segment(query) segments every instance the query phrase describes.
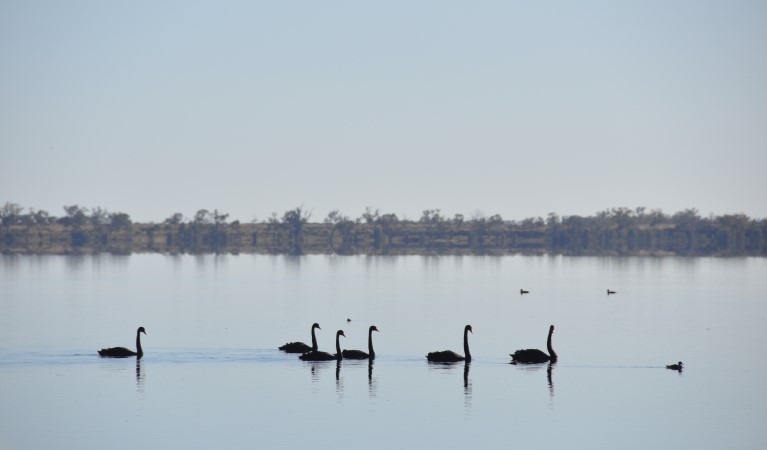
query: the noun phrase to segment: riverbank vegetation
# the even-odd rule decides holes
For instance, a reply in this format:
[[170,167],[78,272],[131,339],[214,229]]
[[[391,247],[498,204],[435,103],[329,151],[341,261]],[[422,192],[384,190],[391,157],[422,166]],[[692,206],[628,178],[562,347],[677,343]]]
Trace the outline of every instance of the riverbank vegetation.
[[460,214],[446,218],[439,209],[424,210],[420,218],[413,220],[367,208],[359,217],[351,218],[338,211],[332,211],[323,220],[311,222],[311,213],[301,206],[263,220],[242,223],[217,210],[200,210],[190,219],[176,212],[160,223],[134,223],[127,213],[109,211],[100,207],[89,209],[75,205],[65,206],[62,217],[8,202],[0,210],[0,252],[7,254],[49,254],[158,252],[165,253],[364,254],[499,254],[632,255],[739,256],[767,256],[767,219],[754,219],[741,214],[701,217],[696,209],[689,209],[670,214],[644,208],[613,208],[588,216],[560,216],[552,212],[545,218],[529,218],[519,221],[505,220],[499,215],[486,216],[478,212],[467,218]]

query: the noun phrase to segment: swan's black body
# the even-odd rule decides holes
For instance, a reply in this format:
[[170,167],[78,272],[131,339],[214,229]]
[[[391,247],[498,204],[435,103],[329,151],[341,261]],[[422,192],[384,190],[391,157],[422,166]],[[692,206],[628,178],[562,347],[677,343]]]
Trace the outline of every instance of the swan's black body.
[[304,353],[317,350],[317,343],[315,333],[315,328],[322,330],[321,329],[318,323],[314,323],[311,329],[312,345],[311,347],[306,344],[302,342],[293,342],[287,343],[279,347],[278,349],[287,353]]
[[608,289],[607,288],[607,293],[608,295],[615,294],[616,294],[616,291]]
[[339,340],[340,336],[346,336],[342,330],[338,330],[336,334],[336,353],[335,355],[325,352],[315,350],[307,352],[299,356],[300,359],[306,361],[322,361],[337,360],[341,360],[343,356],[340,347],[340,342]]
[[518,350],[514,353],[510,355],[515,363],[532,364],[550,362],[556,362],[558,357],[552,347],[551,341],[554,330],[554,325],[551,325],[549,331],[547,341],[547,348],[549,352],[548,355],[542,351],[537,349],[530,349]]
[[679,371],[680,373],[683,369],[683,364],[680,360],[677,364],[667,365],[666,368],[672,370]]
[[427,354],[427,360],[433,362],[446,362],[471,361],[471,356],[468,344],[468,333],[471,332],[473,333],[471,325],[466,325],[464,331],[464,352],[465,356],[460,355],[452,351],[447,350],[443,351],[431,352]]
[[124,347],[119,347],[107,348],[99,350],[98,353],[101,357],[111,357],[120,358],[136,356],[140,359],[143,355],[143,351],[141,345],[140,338],[140,334],[142,333],[146,334],[144,327],[139,327],[137,330],[136,341],[136,345],[137,351],[135,352],[131,350]]
[[528,290],[520,289],[520,294],[528,294],[529,292]]
[[375,359],[375,354],[372,342],[372,332],[374,331],[378,332],[379,331],[376,326],[369,326],[368,347],[368,353],[360,350],[343,350],[342,355],[344,359]]

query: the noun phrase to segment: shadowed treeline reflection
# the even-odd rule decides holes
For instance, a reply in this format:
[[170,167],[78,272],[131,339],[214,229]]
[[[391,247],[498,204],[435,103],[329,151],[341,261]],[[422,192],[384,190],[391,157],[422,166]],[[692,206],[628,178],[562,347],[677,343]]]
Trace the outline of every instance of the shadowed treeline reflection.
[[559,216],[553,213],[546,220],[529,218],[519,222],[504,220],[498,215],[465,220],[461,214],[452,219],[440,215],[438,210],[427,210],[418,221],[399,219],[393,214],[365,214],[354,222],[348,218],[330,217],[323,223],[308,223],[308,217],[301,207],[286,212],[280,221],[275,217],[264,223],[225,222],[228,216],[200,210],[194,220],[187,222],[175,215],[161,223],[134,223],[122,212],[118,224],[102,223],[103,218],[87,218],[81,210],[77,217],[46,218],[20,213],[20,207],[18,213],[6,212],[0,232],[0,253],[47,254],[64,254],[103,253],[124,254],[148,252],[201,254],[248,253],[296,255],[305,254],[456,254],[472,255],[517,253],[540,254],[545,253],[579,255],[640,255],[655,254],[700,255],[766,255],[765,236],[767,221],[748,217],[743,214],[701,217],[696,209],[688,209],[669,216],[656,209],[648,213],[645,208],[614,208],[589,216]]

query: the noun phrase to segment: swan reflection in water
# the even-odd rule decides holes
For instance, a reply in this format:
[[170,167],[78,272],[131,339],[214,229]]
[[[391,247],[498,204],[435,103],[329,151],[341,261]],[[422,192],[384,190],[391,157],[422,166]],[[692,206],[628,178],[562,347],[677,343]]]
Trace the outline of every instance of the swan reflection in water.
[[141,358],[137,358],[136,361],[136,380],[137,388],[139,391],[143,391],[144,384],[145,380],[145,375],[142,371],[141,366]]
[[553,364],[554,363],[549,363],[547,369],[547,377],[550,395],[553,399],[554,391],[554,387],[552,378]]
[[464,372],[463,377],[464,385],[465,406],[467,409],[471,407],[472,391],[472,384],[469,378],[469,374],[471,362],[467,360],[464,364]]
[[338,359],[336,363],[335,379],[336,381],[336,392],[340,400],[343,398],[343,382],[340,377],[341,367],[341,359]]
[[373,373],[374,359],[368,359],[368,392],[371,397],[375,397],[377,388],[377,379],[373,379]]
[[[546,365],[546,375],[549,392],[551,397],[555,396],[554,395],[553,370],[556,365],[553,361]],[[527,364],[518,364],[512,361],[510,364],[518,367],[518,369],[527,373],[532,373],[539,372],[543,369],[541,365]]]

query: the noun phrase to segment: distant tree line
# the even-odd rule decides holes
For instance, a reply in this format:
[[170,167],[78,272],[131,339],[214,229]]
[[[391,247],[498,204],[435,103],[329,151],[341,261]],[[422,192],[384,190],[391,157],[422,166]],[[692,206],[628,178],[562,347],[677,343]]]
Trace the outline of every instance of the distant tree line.
[[743,214],[701,217],[697,209],[688,209],[669,215],[659,210],[611,208],[589,216],[561,216],[551,212],[546,218],[527,218],[521,221],[505,220],[499,215],[473,214],[468,218],[459,213],[449,218],[438,209],[425,209],[417,220],[400,218],[395,214],[367,208],[359,217],[351,218],[336,210],[332,211],[320,222],[310,222],[311,212],[300,206],[281,213],[273,213],[267,220],[242,223],[217,210],[201,209],[189,219],[176,212],[160,223],[134,223],[127,213],[110,211],[102,207],[86,208],[75,205],[63,207],[64,215],[56,217],[43,210],[26,209],[15,203],[6,202],[0,210],[0,252],[7,253],[57,254],[107,252],[118,253],[145,252],[181,253],[275,253],[294,254],[317,253],[359,254],[472,254],[542,253],[576,255],[610,255],[767,256],[767,219],[751,219]]

